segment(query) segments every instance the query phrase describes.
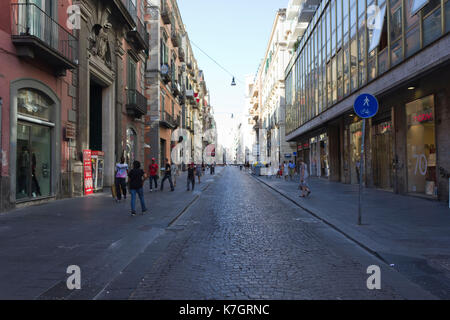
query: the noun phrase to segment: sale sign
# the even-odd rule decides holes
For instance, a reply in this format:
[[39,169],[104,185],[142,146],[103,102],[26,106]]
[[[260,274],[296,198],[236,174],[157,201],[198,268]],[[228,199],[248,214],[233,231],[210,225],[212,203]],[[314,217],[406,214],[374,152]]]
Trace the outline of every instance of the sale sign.
[[88,195],[93,193],[93,184],[92,173],[91,154],[91,150],[83,150],[83,157],[84,177],[84,191],[85,195]]

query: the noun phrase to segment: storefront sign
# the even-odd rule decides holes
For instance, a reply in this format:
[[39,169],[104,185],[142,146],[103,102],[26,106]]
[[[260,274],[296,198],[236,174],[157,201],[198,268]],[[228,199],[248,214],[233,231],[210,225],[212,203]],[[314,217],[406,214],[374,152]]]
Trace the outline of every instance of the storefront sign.
[[88,195],[93,193],[93,184],[92,173],[91,154],[91,150],[83,150],[83,157],[84,177],[84,191],[85,195]]

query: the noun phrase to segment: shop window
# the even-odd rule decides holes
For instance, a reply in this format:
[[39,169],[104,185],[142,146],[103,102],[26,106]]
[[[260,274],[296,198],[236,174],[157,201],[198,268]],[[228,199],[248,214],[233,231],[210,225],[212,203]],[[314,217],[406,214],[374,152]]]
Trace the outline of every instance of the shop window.
[[424,46],[429,44],[438,38],[441,34],[441,12],[440,3],[435,0],[432,0],[424,7],[423,12],[424,19],[423,20],[423,42]]
[[50,121],[53,108],[53,102],[48,97],[41,93],[33,89],[22,89],[18,91],[17,105],[17,109],[18,113],[28,116],[41,119],[41,120]]
[[17,152],[16,195],[16,199],[20,201],[32,198],[50,196],[51,192],[51,128],[29,123],[19,122],[17,125]]
[[406,104],[407,130],[407,157],[408,179],[408,192],[424,194],[431,196],[437,196],[436,148],[435,133],[435,117],[434,96],[432,95]]
[[355,117],[354,122],[350,126],[350,175],[352,184],[359,184],[360,164],[361,153],[362,131],[362,121],[358,118]]

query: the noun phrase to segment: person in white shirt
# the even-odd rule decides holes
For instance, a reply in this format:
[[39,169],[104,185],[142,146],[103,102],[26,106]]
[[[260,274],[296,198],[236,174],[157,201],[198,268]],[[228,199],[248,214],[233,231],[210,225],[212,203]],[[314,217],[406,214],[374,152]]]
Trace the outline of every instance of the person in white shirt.
[[175,178],[179,175],[178,166],[176,164],[172,163],[171,167],[172,177],[173,182],[175,187],[176,187],[176,184],[177,178]]
[[289,168],[288,164],[284,161],[283,168],[283,173],[285,180],[287,180],[289,173]]
[[116,187],[117,201],[121,201],[122,195],[122,193],[125,200],[126,198],[126,178],[128,174],[128,164],[125,163],[125,159],[122,155],[120,163],[116,163],[116,174],[115,179],[116,177],[115,185]]

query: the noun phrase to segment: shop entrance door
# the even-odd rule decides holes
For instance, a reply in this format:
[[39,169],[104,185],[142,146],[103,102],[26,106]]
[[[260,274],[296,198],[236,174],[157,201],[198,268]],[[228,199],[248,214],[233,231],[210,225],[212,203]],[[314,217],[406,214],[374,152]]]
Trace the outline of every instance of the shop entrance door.
[[393,174],[392,161],[393,157],[392,142],[392,126],[391,121],[386,121],[375,126],[374,131],[374,143],[373,147],[374,161],[373,169],[374,175],[374,183],[376,187],[383,189],[389,190],[393,190]]
[[17,127],[17,138],[16,189],[16,197],[17,201],[35,198],[50,196],[51,188],[50,166],[51,164],[51,135],[50,137],[51,128],[35,124],[23,122],[18,122]]

